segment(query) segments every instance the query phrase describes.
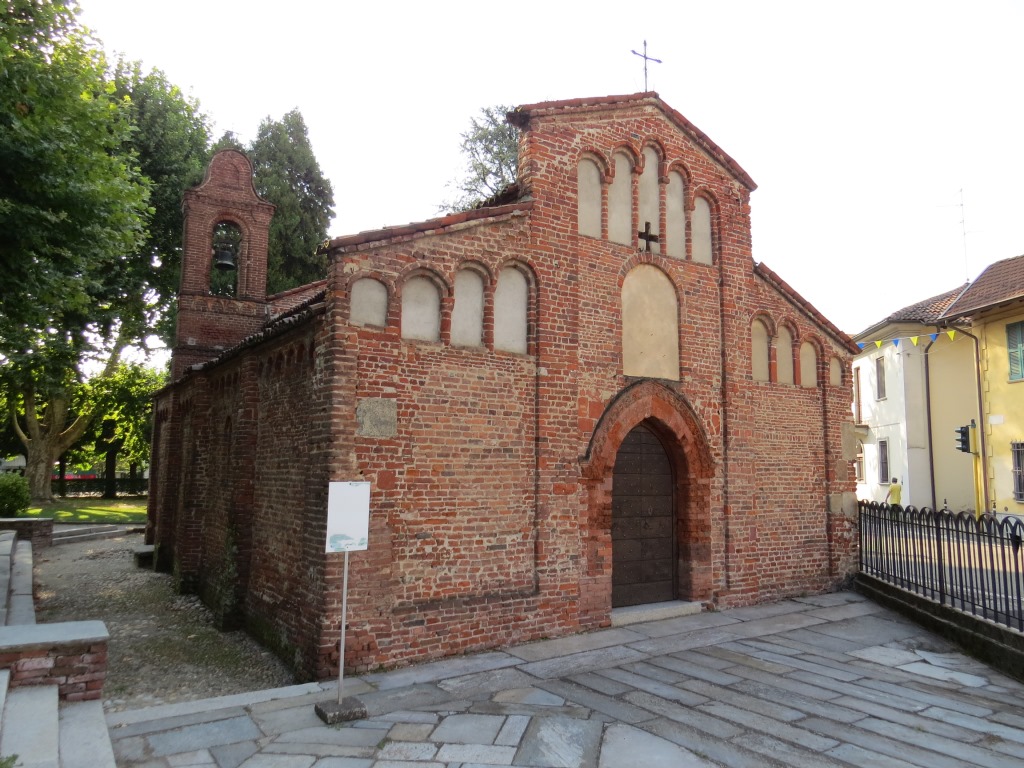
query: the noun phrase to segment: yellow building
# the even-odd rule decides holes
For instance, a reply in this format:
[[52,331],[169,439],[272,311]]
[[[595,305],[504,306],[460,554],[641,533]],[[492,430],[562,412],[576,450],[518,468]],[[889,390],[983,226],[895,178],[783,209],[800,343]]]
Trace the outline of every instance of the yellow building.
[[978,491],[985,500],[985,509],[999,513],[1024,516],[1024,255],[991,264],[950,306],[940,318],[948,327],[971,338],[975,347],[974,361],[979,398],[982,404],[982,411],[973,445],[979,456]]
[[853,404],[857,450],[857,498],[881,502],[886,500],[895,477],[902,487],[901,505],[975,512],[977,505],[974,458],[956,450],[955,429],[978,418],[979,411],[975,371],[975,349],[971,339],[961,333],[949,333],[939,319],[968,286],[964,285],[898,310],[853,337],[862,350],[853,361]]

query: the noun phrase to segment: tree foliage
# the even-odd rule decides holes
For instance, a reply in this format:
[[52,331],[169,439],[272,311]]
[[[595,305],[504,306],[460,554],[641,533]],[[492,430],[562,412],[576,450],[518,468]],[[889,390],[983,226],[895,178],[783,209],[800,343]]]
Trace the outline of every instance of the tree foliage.
[[[261,123],[256,137],[247,149],[254,168],[254,185],[260,196],[276,206],[270,229],[268,248],[268,293],[275,293],[326,278],[326,258],[317,251],[325,238],[333,215],[334,198],[332,185],[323,175],[309,141],[307,128],[300,112],[294,108],[278,122],[268,117]],[[234,140],[233,135],[225,135],[219,143]]]
[[461,149],[466,158],[466,168],[462,177],[448,184],[456,191],[456,198],[441,205],[441,210],[448,212],[468,210],[496,195],[517,180],[519,130],[507,122],[505,116],[514,108],[503,105],[495,105],[480,109],[480,116],[471,118],[469,128],[461,134]]
[[[92,417],[80,371],[89,361],[105,361],[104,374],[113,374],[123,347],[142,338],[170,295],[154,263],[174,260],[181,241],[172,219],[196,163],[191,149],[206,142],[205,124],[198,118],[200,143],[193,140],[198,119],[191,105],[157,73],[145,77],[135,65],[121,64],[112,74],[97,44],[75,21],[76,8],[69,3],[14,0],[0,21],[0,259],[5,271],[0,287],[0,384],[5,392],[7,422],[24,446],[33,499],[49,500],[52,463],[83,435]],[[156,182],[143,174],[139,164],[146,163]],[[149,206],[150,190],[162,211]]]
[[202,181],[210,137],[207,117],[200,112],[198,102],[186,95],[158,69],[144,73],[139,63],[119,59],[111,73],[115,96],[127,102],[133,131],[124,153],[135,157],[142,174],[150,183],[150,209],[145,236],[137,258],[131,260],[130,265],[137,272],[132,276],[138,287],[138,305],[129,312],[127,307],[121,312],[121,323],[134,322],[140,324],[130,335],[140,339],[153,330],[169,345],[173,332],[173,301],[179,286],[183,225],[182,198],[184,191]]

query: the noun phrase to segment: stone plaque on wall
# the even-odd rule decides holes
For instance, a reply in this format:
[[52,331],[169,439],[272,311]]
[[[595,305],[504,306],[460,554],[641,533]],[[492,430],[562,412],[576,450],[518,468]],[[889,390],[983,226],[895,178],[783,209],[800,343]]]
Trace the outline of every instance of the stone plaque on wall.
[[392,398],[364,398],[359,400],[356,411],[357,423],[357,435],[367,437],[376,437],[380,438],[393,437],[397,434],[397,401]]

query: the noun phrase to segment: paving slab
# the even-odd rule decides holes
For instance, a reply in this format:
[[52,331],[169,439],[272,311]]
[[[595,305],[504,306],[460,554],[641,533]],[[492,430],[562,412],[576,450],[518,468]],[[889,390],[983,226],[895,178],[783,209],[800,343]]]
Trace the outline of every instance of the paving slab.
[[392,672],[365,675],[360,679],[379,690],[386,690],[461,676],[473,673],[493,670],[516,665],[521,659],[502,652],[489,652],[469,656],[457,657],[410,667]]
[[480,768],[509,765],[531,768],[712,768],[846,768],[853,766],[932,768],[972,765],[1000,768],[1024,765],[1024,686],[957,652],[949,644],[861,596],[840,593],[741,609],[659,620],[345,680],[347,686],[358,686],[371,716],[334,729],[314,719],[312,705],[332,695],[329,683],[287,694],[255,693],[245,700],[225,698],[219,706],[199,701],[145,715],[119,713],[111,734],[121,768],[171,768],[202,765],[223,768]]
[[602,723],[596,721],[557,717],[535,718],[524,735],[523,744],[513,763],[519,766],[536,766],[540,768],[574,768],[597,765],[603,729]]
[[672,742],[650,733],[630,726],[616,724],[608,727],[603,740],[598,768],[637,768],[638,756],[642,756],[643,768],[712,768],[715,764]]
[[492,744],[504,724],[504,718],[499,716],[472,714],[462,714],[445,717],[431,734],[430,740],[434,742],[448,742],[462,744]]
[[531,643],[507,649],[507,653],[525,661],[538,661],[621,645],[645,639],[646,635],[627,629],[617,628]]

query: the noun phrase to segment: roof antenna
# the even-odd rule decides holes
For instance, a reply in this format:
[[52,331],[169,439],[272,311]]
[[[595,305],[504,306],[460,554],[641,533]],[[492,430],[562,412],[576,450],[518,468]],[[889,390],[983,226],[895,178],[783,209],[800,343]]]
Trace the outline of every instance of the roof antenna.
[[961,224],[962,228],[963,245],[965,265],[965,281],[969,283],[970,277],[968,263],[968,254],[966,233],[963,190],[961,187],[960,193]]
[[647,56],[647,41],[643,40],[643,54],[636,52],[638,51],[633,50],[630,52],[644,59],[644,92],[648,92],[648,75],[647,62],[650,61],[657,63],[664,63],[659,59]]

